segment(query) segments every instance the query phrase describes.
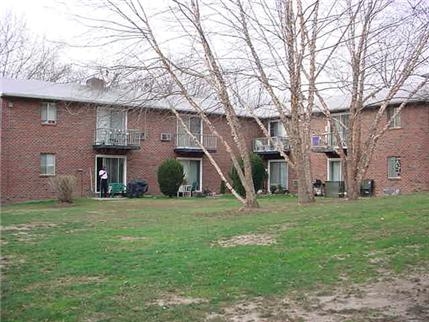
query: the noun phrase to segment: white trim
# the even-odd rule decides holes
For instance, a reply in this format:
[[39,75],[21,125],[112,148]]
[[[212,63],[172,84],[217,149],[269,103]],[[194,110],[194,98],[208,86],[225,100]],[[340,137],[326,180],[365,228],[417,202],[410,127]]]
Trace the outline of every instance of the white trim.
[[330,178],[331,178],[330,163],[333,162],[340,162],[340,174],[341,182],[343,179],[343,175],[342,162],[341,158],[327,158],[327,176],[326,181],[331,181]]
[[284,160],[268,160],[268,191],[270,191],[271,183],[271,163],[284,163],[286,167],[286,184],[285,189],[288,190],[289,190],[289,170],[288,163]]
[[194,158],[180,157],[175,158],[179,161],[182,160],[189,160],[200,161],[200,175],[199,190],[195,190],[199,192],[200,192],[204,189],[202,189],[203,177],[203,158]]
[[127,182],[127,156],[123,155],[112,155],[96,154],[94,160],[95,164],[94,165],[94,192],[100,192],[98,191],[97,190],[97,183],[98,179],[97,166],[97,159],[100,158],[120,159],[120,158],[124,159],[124,163],[123,184],[126,184]]

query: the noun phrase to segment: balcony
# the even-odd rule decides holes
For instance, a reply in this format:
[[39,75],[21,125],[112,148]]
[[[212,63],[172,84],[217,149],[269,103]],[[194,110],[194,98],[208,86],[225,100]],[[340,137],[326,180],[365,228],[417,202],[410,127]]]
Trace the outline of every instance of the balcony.
[[334,134],[332,133],[325,133],[321,134],[313,135],[311,140],[312,146],[312,150],[315,152],[320,152],[324,153],[331,152],[335,152],[338,148],[342,147],[343,149],[347,149],[346,143],[347,141],[347,134],[345,133],[340,134],[341,139],[341,143],[339,144],[338,144]]
[[[202,154],[203,151],[199,144],[197,144],[191,136],[187,134],[176,134],[176,145],[174,149],[176,153],[186,154],[188,153],[193,154],[191,153]],[[217,137],[213,135],[199,135],[199,142],[210,152],[215,152],[217,149]]]
[[93,146],[96,149],[108,149],[127,150],[131,150],[140,149],[141,133],[137,130],[128,129],[108,128],[97,128],[95,131],[95,138]]
[[253,152],[259,154],[274,154],[279,153],[278,147],[282,148],[284,152],[285,151],[289,151],[290,147],[289,142],[287,137],[283,137],[275,136],[276,137],[271,137],[271,141],[268,137],[257,138],[253,140]]

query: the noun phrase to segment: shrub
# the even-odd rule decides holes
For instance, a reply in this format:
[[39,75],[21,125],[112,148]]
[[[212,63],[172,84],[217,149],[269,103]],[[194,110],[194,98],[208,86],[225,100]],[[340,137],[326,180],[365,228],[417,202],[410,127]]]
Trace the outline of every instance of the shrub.
[[184,180],[184,174],[183,167],[181,163],[175,159],[167,159],[159,166],[157,176],[158,174],[158,182],[161,192],[165,195],[170,196],[168,197],[176,196],[179,188],[182,184]]
[[60,202],[64,202],[71,203],[73,202],[73,191],[77,181],[76,177],[72,175],[57,175],[57,176],[50,178],[49,183],[50,185],[55,191],[57,198]]
[[[264,181],[266,177],[266,172],[263,160],[259,155],[255,154],[250,154],[250,160],[252,168],[252,175],[254,186],[255,191],[262,189]],[[233,187],[241,196],[245,196],[245,190],[243,186],[235,168],[233,167],[229,175],[232,181]],[[243,169],[243,162],[244,161],[240,160],[240,164]]]
[[137,179],[130,181],[127,185],[127,197],[132,198],[137,198],[141,197],[146,193],[148,189],[148,185],[146,181],[144,180]]
[[221,181],[220,188],[220,194],[225,194],[226,192],[226,183],[223,181]]

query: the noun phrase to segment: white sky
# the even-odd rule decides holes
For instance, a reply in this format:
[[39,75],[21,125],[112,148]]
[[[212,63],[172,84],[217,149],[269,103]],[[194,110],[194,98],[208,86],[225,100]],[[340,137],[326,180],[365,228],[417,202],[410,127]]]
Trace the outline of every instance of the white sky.
[[[64,12],[64,8],[60,3],[60,1],[50,0],[0,0],[0,10],[2,14],[9,10],[18,17],[22,17],[26,21],[29,28],[34,33],[42,36],[45,35],[50,40],[65,40],[74,34],[73,25],[71,21]],[[73,1],[69,1],[71,4]]]
[[[89,39],[86,27],[76,21],[75,14],[80,14],[86,17],[95,17],[99,18],[103,14],[101,9],[88,13],[89,7],[84,4],[92,4],[92,0],[0,0],[0,17],[4,17],[5,12],[10,12],[18,18],[22,18],[25,21],[29,31],[36,36],[45,37],[48,42],[57,42],[75,46],[69,47],[63,51],[65,61],[71,61],[78,63],[101,61],[106,55],[105,49],[82,48],[78,46]],[[168,4],[168,0],[143,0],[144,6],[153,9]]]

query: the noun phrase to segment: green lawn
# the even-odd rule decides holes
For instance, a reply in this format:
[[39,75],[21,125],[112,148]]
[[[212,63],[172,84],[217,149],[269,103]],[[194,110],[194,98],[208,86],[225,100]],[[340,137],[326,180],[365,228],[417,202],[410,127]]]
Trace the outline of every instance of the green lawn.
[[[418,268],[429,271],[429,194],[414,195],[361,200],[354,202],[330,199],[320,199],[312,206],[298,206],[292,197],[277,196],[260,198],[261,210],[247,213],[238,212],[239,205],[232,197],[212,198],[148,198],[129,200],[98,201],[82,199],[69,206],[61,206],[52,201],[28,203],[3,207],[1,218],[2,284],[1,321],[203,321],[209,313],[221,313],[225,307],[236,302],[257,297],[274,298],[297,292],[313,290],[322,291],[348,283],[365,283],[377,277],[381,270],[399,274]],[[245,235],[250,241],[250,245],[232,245],[231,238]],[[175,304],[159,301],[174,298],[189,299],[190,303]],[[252,238],[265,237],[269,242],[264,245],[252,244]],[[225,243],[235,247],[222,247]]]

